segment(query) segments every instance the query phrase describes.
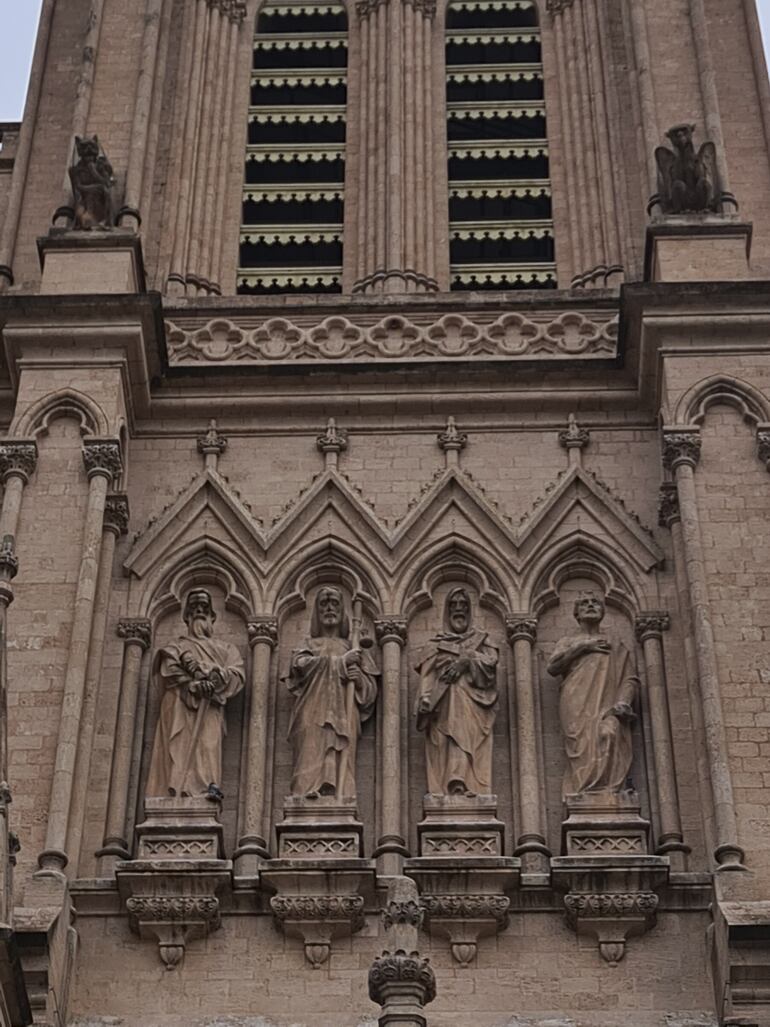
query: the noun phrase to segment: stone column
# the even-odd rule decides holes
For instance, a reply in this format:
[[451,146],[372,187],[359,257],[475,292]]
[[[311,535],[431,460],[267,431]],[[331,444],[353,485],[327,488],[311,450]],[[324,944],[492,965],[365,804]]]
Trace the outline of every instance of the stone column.
[[[507,637],[513,651],[516,704],[516,721],[518,760],[518,788],[521,822],[514,855],[523,857],[523,870],[547,873],[550,854],[545,837],[544,813],[541,802],[541,786],[538,755],[538,743],[539,727],[536,709],[535,683],[533,673],[533,647],[536,639],[537,619],[531,615],[515,615],[506,619]],[[512,765],[512,776],[515,780],[515,769]]]
[[433,45],[435,0],[358,0],[356,7],[359,23],[361,59],[356,70],[359,102],[361,137],[357,171],[359,232],[356,238],[355,281],[353,292],[373,293],[437,292],[436,267],[435,190],[433,168]]
[[635,623],[636,636],[643,650],[652,736],[652,745],[660,823],[660,831],[655,850],[659,855],[669,855],[674,870],[682,871],[686,869],[685,858],[690,849],[684,844],[680,816],[667,693],[662,633],[670,629],[670,618],[667,613],[648,612],[637,616]]
[[0,539],[8,535],[16,537],[21,507],[23,491],[36,466],[38,454],[37,446],[35,440],[7,439],[0,443],[0,474],[4,487],[2,509],[0,513]]
[[262,618],[248,622],[249,643],[252,649],[251,686],[246,754],[245,794],[244,817],[238,844],[234,857],[238,862],[238,872],[256,874],[260,859],[270,859],[268,838],[270,826],[265,823],[266,792],[267,784],[268,727],[271,713],[269,704],[272,652],[278,644],[278,629],[276,619]]
[[396,876],[389,883],[387,904],[383,913],[387,948],[374,962],[369,972],[369,997],[383,1008],[378,1023],[380,1027],[428,1027],[423,1008],[437,997],[435,975],[428,960],[420,957],[418,949],[419,930],[422,925],[424,915],[415,883],[406,877]]
[[375,621],[376,638],[382,649],[382,692],[380,700],[382,727],[380,758],[381,801],[380,822],[380,835],[374,855],[381,859],[381,872],[387,875],[398,874],[401,869],[401,857],[408,856],[406,841],[401,833],[402,809],[403,802],[401,768],[401,694],[402,652],[407,642],[407,625],[405,620],[396,617]]
[[11,794],[8,782],[8,683],[7,660],[7,610],[14,597],[11,581],[17,574],[18,562],[14,550],[13,536],[9,534],[3,537],[0,543],[0,925],[6,926],[11,923],[13,911],[12,871],[9,823],[9,808],[11,801]]
[[136,714],[143,656],[151,646],[152,630],[150,621],[145,619],[123,619],[118,622],[117,635],[124,640],[124,651],[107,810],[105,834],[102,847],[96,854],[100,861],[100,874],[112,874],[118,860],[130,859],[130,842],[127,836],[127,811],[135,732],[137,728]]
[[744,855],[737,838],[737,826],[713,630],[694,476],[694,470],[700,457],[701,441],[699,429],[689,427],[684,430],[663,429],[663,461],[675,477],[681,522],[682,538],[693,623],[696,659],[714,808],[716,840],[715,861],[720,868],[741,869]]
[[115,547],[118,538],[127,533],[129,518],[128,498],[123,492],[107,496],[104,514],[102,548],[96,591],[95,611],[88,658],[85,693],[73,788],[72,809],[66,845],[66,851],[74,868],[78,867],[85,814],[98,700],[102,669],[105,633],[111,593]]
[[70,818],[75,764],[85,690],[88,654],[93,622],[97,579],[100,565],[104,515],[108,489],[111,483],[122,471],[119,441],[91,438],[83,442],[83,456],[89,483],[89,492],[68,657],[66,669],[49,807],[45,847],[38,860],[41,873],[55,873],[63,871],[69,861],[65,848]]

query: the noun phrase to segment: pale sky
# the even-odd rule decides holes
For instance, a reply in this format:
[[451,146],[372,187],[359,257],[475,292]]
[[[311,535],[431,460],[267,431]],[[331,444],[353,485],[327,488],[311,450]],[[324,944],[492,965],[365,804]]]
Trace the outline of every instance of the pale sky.
[[[15,121],[21,119],[36,29],[42,0],[0,0],[0,121]],[[766,49],[770,51],[770,0],[757,0],[766,42]]]

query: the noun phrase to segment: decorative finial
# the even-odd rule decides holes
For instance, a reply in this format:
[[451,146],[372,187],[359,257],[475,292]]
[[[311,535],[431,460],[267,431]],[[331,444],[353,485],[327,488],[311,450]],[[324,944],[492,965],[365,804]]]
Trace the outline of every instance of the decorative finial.
[[439,447],[445,454],[446,467],[458,466],[459,461],[459,453],[466,447],[468,439],[467,433],[460,432],[456,425],[456,419],[450,415],[447,419],[446,428],[436,436]]
[[317,447],[324,454],[326,469],[329,470],[337,467],[339,453],[344,452],[348,445],[348,434],[346,430],[338,427],[334,418],[329,418],[325,432],[317,436]]
[[218,459],[227,447],[227,439],[217,430],[217,424],[215,419],[211,419],[206,434],[198,438],[197,443],[198,450],[205,458],[205,468],[217,471]]
[[560,443],[568,452],[570,467],[574,465],[581,466],[582,462],[582,449],[589,443],[590,435],[589,430],[579,427],[574,413],[570,413],[568,419],[568,427],[560,432],[558,437]]

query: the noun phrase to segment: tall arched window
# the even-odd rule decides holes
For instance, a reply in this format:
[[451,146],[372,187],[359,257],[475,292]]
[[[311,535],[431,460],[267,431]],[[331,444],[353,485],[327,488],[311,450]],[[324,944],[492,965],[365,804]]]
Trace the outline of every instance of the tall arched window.
[[341,292],[345,126],[347,87],[347,18],[340,3],[326,4],[273,2],[266,5],[258,17],[254,47],[238,279],[239,294],[302,293],[332,293]]
[[534,0],[456,0],[448,6],[446,40],[451,286],[453,290],[556,288],[556,280],[541,49],[537,9]]

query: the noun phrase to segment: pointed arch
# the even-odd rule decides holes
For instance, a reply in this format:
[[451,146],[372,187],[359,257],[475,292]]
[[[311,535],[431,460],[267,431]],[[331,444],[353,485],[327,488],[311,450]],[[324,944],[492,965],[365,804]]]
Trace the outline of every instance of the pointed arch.
[[581,531],[575,531],[547,550],[529,569],[522,588],[522,609],[530,610],[538,616],[560,602],[559,593],[566,581],[576,578],[587,578],[596,582],[603,590],[608,604],[620,610],[631,619],[642,610],[656,608],[655,597],[650,593],[658,591],[640,582],[637,571],[624,557],[620,551],[603,540],[589,536]]
[[432,605],[435,588],[447,581],[466,581],[478,592],[480,605],[493,610],[503,617],[515,606],[515,585],[505,565],[492,557],[489,551],[469,540],[453,533],[430,544],[410,560],[410,564],[397,583],[394,598],[394,608],[410,619],[415,613]]
[[79,421],[81,435],[85,437],[94,436],[109,436],[110,426],[107,416],[101,406],[89,396],[73,388],[56,389],[37,400],[15,419],[11,426],[10,435],[25,438],[35,438],[48,433],[50,424],[55,419],[69,417]]
[[718,374],[703,379],[693,385],[680,399],[676,407],[673,424],[701,424],[710,406],[721,403],[737,409],[747,423],[753,426],[770,421],[770,399],[754,386],[743,380],[732,375]]

